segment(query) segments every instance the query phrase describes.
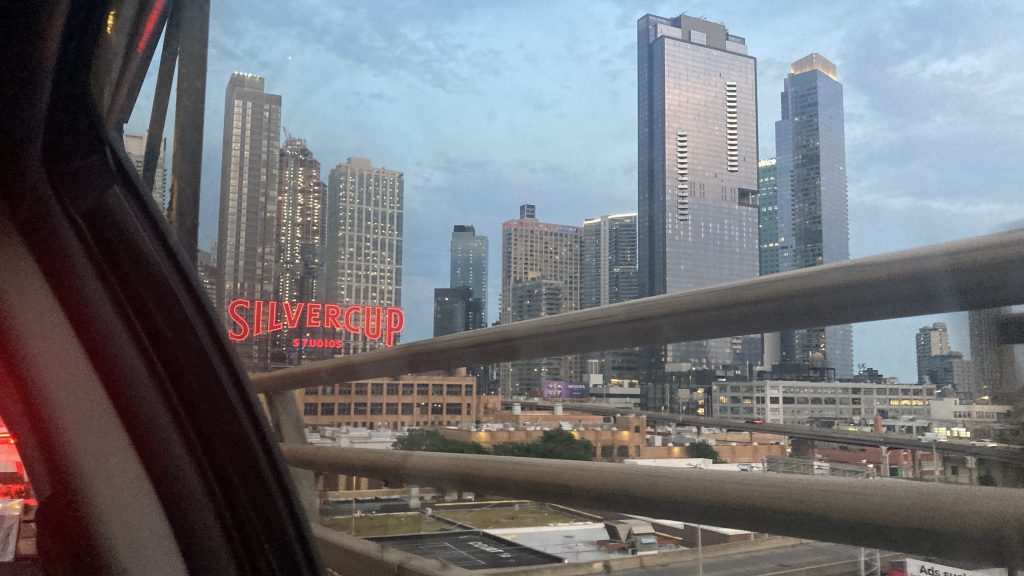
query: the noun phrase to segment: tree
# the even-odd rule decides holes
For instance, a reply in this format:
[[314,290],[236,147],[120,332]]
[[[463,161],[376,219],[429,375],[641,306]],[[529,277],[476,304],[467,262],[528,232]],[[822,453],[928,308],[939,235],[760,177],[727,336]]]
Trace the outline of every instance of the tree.
[[589,461],[593,459],[594,445],[585,439],[578,439],[571,433],[561,428],[556,428],[544,432],[542,436],[536,443],[504,443],[494,446],[494,455],[541,458]]
[[705,442],[695,442],[687,445],[687,455],[691,458],[702,458],[711,459],[713,463],[724,463],[724,460],[720,456],[716,449],[710,444]]
[[454,453],[487,454],[487,450],[479,443],[454,440],[446,438],[436,431],[431,430],[411,431],[405,436],[397,439],[393,447],[398,450],[420,451]]

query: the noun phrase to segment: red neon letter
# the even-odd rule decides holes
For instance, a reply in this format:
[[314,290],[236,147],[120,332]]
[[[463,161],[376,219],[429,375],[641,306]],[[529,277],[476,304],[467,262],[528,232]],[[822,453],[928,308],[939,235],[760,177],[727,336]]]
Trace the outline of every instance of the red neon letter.
[[253,335],[259,335],[263,333],[263,305],[265,303],[261,300],[256,300],[253,305],[254,311],[254,326]]
[[404,326],[404,314],[401,308],[393,307],[388,307],[386,314],[385,337],[385,343],[387,347],[393,347],[396,335],[401,332]]
[[364,335],[371,340],[379,340],[382,334],[383,308],[379,307],[364,306]]
[[268,318],[267,325],[267,332],[273,332],[283,330],[283,323],[277,319],[277,301],[269,301],[267,307],[267,314]]
[[345,311],[343,318],[344,329],[353,334],[361,334],[361,328],[354,323],[352,317],[362,309],[358,306],[350,306]]
[[307,313],[306,320],[306,327],[321,327],[321,321],[320,317],[322,305],[319,303],[308,303],[306,306]]
[[228,309],[228,315],[231,320],[237,324],[239,328],[238,332],[228,331],[228,336],[231,341],[241,341],[248,337],[250,329],[248,324],[239,312],[238,308],[248,309],[250,305],[249,299],[236,299],[229,304]]
[[329,328],[342,329],[342,325],[339,321],[341,314],[341,306],[334,304],[325,304],[323,308],[324,312],[324,321],[323,323],[324,327]]
[[294,348],[300,347],[300,343],[298,338],[296,338],[292,340],[292,347],[296,347]]
[[284,302],[283,304],[286,323],[289,329],[294,329],[298,327],[299,320],[304,303],[298,303],[293,311],[291,302]]

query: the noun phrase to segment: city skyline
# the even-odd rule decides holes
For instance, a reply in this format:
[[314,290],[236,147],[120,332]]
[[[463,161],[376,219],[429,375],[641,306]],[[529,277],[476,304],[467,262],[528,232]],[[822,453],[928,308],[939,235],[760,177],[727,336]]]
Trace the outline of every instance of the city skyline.
[[[469,221],[486,235],[496,234],[502,220],[518,203],[543,196],[550,220],[577,224],[591,214],[632,211],[635,176],[635,21],[642,10],[598,2],[582,12],[579,5],[553,8],[557,18],[542,20],[524,10],[391,8],[392,12],[416,12],[388,34],[413,38],[427,29],[438,44],[419,54],[415,69],[399,61],[409,53],[383,54],[377,46],[381,32],[358,25],[369,17],[367,10],[357,11],[348,25],[353,42],[336,43],[326,33],[299,47],[279,31],[300,24],[288,15],[241,11],[226,3],[213,6],[213,24],[238,41],[229,47],[216,38],[211,46],[210,77],[244,68],[265,75],[270,90],[286,96],[285,125],[303,136],[328,166],[350,155],[366,155],[386,165],[401,165],[410,177],[406,235],[416,264],[407,269],[405,306],[410,315],[404,341],[429,337],[432,288],[445,285],[447,225]],[[759,58],[759,107],[764,113],[777,107],[777,85],[794,59],[813,51],[825,52],[843,69],[847,95],[847,143],[851,180],[851,254],[856,257],[992,231],[1003,222],[1024,216],[1012,199],[1013,190],[995,168],[1020,154],[1019,140],[983,135],[989,116],[1002,110],[1016,84],[996,73],[1023,50],[1007,29],[1014,7],[1000,4],[971,10],[950,3],[942,16],[979,40],[971,45],[954,44],[933,8],[909,5],[878,7],[816,6],[814,18],[800,15],[801,7],[765,10],[697,3],[686,4],[691,14],[704,14],[742,33]],[[910,336],[931,317],[857,325],[858,360],[910,381],[915,370]],[[485,92],[531,69],[538,82],[526,83],[521,97],[494,110]],[[211,244],[211,213],[216,218],[216,170],[205,170],[201,247]],[[310,69],[331,70],[343,62],[360,89],[344,90]],[[948,170],[934,150],[957,153],[965,163],[980,167],[971,177]],[[544,55],[565,44],[574,50],[576,65],[568,68]],[[513,24],[486,38],[460,31],[507,19]],[[778,118],[765,113],[760,121],[762,158],[772,153],[767,130]],[[321,5],[325,18],[315,26],[337,25],[344,8]],[[213,95],[207,108],[207,128],[219,125],[223,113]],[[956,80],[965,75],[974,83],[994,78],[984,95],[972,92]],[[216,136],[206,136],[207,166],[221,159]],[[680,5],[662,4],[643,8],[653,13],[679,13]],[[952,191],[967,184],[982,191],[969,201]],[[774,33],[784,22],[805,32],[791,36]],[[492,138],[501,134],[501,155],[486,153]],[[577,39],[567,45],[555,31],[573,28]],[[129,130],[141,132],[146,125],[133,117]],[[407,99],[403,83],[415,87],[417,98]],[[847,23],[840,32],[826,24],[836,19]],[[540,139],[543,125],[560,136]],[[466,51],[446,50],[457,42],[466,43]],[[494,315],[497,293],[492,287],[490,313]],[[211,95],[221,91],[219,82],[209,82]],[[583,197],[594,209],[578,209]],[[264,37],[275,49],[263,50]],[[896,131],[890,116],[901,118]],[[505,64],[493,72],[495,59]]]

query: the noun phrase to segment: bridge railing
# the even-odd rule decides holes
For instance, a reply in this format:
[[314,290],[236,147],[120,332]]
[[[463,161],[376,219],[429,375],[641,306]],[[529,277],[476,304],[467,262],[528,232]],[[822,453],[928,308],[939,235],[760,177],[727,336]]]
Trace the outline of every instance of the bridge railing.
[[[285,444],[282,449],[291,466],[447,488],[478,491],[781,534],[965,560],[979,560],[1017,568],[1024,559],[1024,490],[826,478],[807,478],[634,467],[612,464],[314,447]],[[251,376],[259,392],[276,392],[326,384],[504,361],[794,329],[1017,304],[1024,301],[1024,230],[1009,232],[752,279],[690,292],[655,297],[443,337]]]
[[293,445],[284,444],[281,449],[291,466],[341,474],[358,474],[388,481],[507,496],[776,534],[945,558],[1016,566],[1024,540],[1024,490],[910,482],[793,475],[759,474],[691,469],[629,466],[624,464],[456,454]]

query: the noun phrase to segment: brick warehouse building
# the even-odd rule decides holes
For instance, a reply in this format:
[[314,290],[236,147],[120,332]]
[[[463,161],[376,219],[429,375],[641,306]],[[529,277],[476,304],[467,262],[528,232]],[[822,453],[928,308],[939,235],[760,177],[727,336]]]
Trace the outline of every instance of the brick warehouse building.
[[476,380],[475,376],[419,375],[405,375],[398,378],[381,378],[307,388],[297,392],[297,401],[303,413],[304,423],[308,426],[352,426],[372,429],[389,428],[395,430],[410,427],[443,426],[458,426],[489,418],[501,408],[499,396],[476,395]]

